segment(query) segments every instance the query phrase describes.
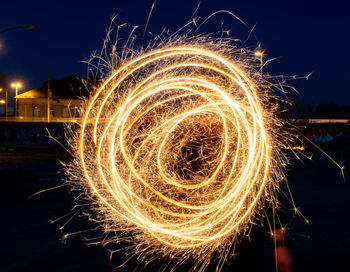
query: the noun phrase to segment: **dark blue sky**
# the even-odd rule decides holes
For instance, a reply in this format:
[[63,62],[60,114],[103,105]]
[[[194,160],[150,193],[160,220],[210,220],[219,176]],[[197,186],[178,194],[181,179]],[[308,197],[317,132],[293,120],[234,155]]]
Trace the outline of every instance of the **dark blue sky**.
[[[203,18],[215,11],[225,9],[232,11],[251,27],[257,23],[254,33],[256,38],[250,39],[247,45],[253,48],[260,44],[267,50],[269,58],[281,57],[268,66],[269,73],[291,75],[306,75],[313,72],[309,80],[301,81],[300,94],[308,101],[314,100],[318,103],[327,103],[331,101],[345,105],[350,104],[350,84],[349,77],[350,49],[350,20],[349,12],[350,4],[345,1],[334,1],[298,0],[292,1],[202,0],[197,15]],[[96,49],[100,48],[111,16],[117,12],[120,16],[118,22],[144,26],[153,0],[117,0],[111,1],[103,0],[93,1],[67,0],[55,1],[9,1],[3,0],[1,4],[0,29],[20,25],[35,24],[36,28],[32,30],[18,30],[5,33],[0,37],[0,71],[8,74],[9,81],[17,79],[24,83],[23,91],[40,86],[47,78],[47,73],[51,72],[51,78],[58,79],[71,74],[86,76],[86,64],[82,63]],[[199,0],[158,0],[149,23],[148,30],[158,35],[165,26],[173,32],[186,23],[198,4]],[[224,21],[224,28],[231,29],[231,37],[245,40],[249,31],[241,24],[228,16],[223,15],[214,18],[203,27],[200,32],[208,32],[218,30]]]

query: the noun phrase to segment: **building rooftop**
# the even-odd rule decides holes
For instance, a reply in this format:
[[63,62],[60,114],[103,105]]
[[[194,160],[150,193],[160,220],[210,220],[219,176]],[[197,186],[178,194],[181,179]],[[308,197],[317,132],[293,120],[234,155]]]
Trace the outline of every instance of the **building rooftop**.
[[[89,92],[86,86],[86,81],[74,75],[72,75],[59,80],[50,80],[50,90],[51,96],[55,96],[60,99],[78,99],[82,97],[86,97]],[[16,96],[15,98],[20,99],[27,99],[44,98],[48,98],[48,82],[44,82],[44,84],[40,87],[23,93]]]
[[15,97],[15,98],[20,99],[26,99],[43,98],[47,98],[47,90],[40,89],[38,88],[39,89],[34,89],[23,93],[16,96]]

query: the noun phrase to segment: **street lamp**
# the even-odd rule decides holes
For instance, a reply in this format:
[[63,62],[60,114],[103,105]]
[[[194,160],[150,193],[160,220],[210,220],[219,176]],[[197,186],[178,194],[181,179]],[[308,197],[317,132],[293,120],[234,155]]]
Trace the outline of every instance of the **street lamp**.
[[261,88],[263,88],[263,58],[266,54],[266,52],[262,50],[258,50],[257,52],[256,50],[254,54],[256,54],[254,55],[260,57],[260,67],[261,83]]
[[18,90],[22,85],[20,83],[16,82],[17,83],[13,83],[12,82],[11,87],[15,88],[16,92],[16,93],[15,100],[16,98],[15,105],[15,116],[16,118],[18,114],[17,109],[17,100]]
[[266,53],[265,51],[258,50],[260,51],[256,51],[255,54],[256,56],[260,57],[260,66],[261,80],[263,77],[263,56],[267,54]]
[[[6,32],[19,29],[26,29],[30,30],[35,28],[35,25],[31,24],[29,25],[24,25],[12,27],[7,28],[0,30],[0,36],[5,32]],[[0,45],[0,50],[1,48],[1,43]]]
[[[7,89],[5,89],[5,118],[6,122],[7,120],[8,113],[7,106],[8,108],[7,97]],[[3,90],[2,87],[1,89],[0,87],[0,94]],[[0,103],[4,104],[3,102],[0,102]],[[0,100],[3,101],[4,101],[4,100]]]
[[1,30],[0,33],[1,34],[8,31],[19,29],[26,29],[30,30],[35,28],[35,25],[31,25],[33,24],[29,25],[25,25],[12,27]]

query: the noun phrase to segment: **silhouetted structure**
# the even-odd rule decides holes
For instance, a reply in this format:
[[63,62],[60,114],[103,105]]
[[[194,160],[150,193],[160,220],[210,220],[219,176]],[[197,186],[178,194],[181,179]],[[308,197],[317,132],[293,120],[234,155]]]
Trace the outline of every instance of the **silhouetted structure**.
[[26,92],[16,96],[19,102],[19,118],[25,120],[31,119],[46,120],[48,108],[48,95],[49,95],[50,118],[72,118],[79,117],[82,104],[81,98],[88,96],[89,91],[88,91],[86,82],[75,75],[71,75],[60,80],[50,80],[50,92],[48,86],[48,82],[46,82],[40,87]]

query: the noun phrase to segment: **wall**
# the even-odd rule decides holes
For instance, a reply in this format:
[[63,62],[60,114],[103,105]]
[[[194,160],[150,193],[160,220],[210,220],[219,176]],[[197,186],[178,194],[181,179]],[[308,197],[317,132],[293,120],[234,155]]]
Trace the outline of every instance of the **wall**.
[[[44,121],[47,119],[47,99],[43,98],[29,99],[22,98],[24,99],[19,99],[19,118],[22,120],[33,118],[38,119]],[[81,100],[75,99],[60,99],[59,103],[53,100],[50,100],[50,107],[54,112],[53,118],[58,118],[77,117],[77,112],[75,108],[81,108]],[[39,116],[34,117],[33,113],[35,103],[39,110]],[[64,116],[63,112],[66,107],[67,116]]]
[[[33,122],[0,122],[0,151],[5,151],[11,149],[57,149],[61,148],[59,143],[65,146],[67,145],[66,140],[65,133],[65,129],[66,125],[63,123],[55,123]],[[73,127],[77,128],[80,126],[76,124],[72,124]]]

